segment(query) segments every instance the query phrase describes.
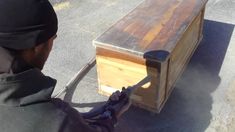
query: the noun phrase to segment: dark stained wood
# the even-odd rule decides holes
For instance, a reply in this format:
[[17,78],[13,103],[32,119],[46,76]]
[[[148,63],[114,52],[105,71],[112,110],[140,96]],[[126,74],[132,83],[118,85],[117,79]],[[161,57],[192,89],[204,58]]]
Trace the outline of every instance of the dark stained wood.
[[122,19],[113,26],[97,39],[93,42],[97,46],[108,47],[116,50],[120,50],[141,56],[145,53],[152,50],[163,50],[167,51],[171,53],[174,48],[181,37],[187,29],[193,20],[204,7],[207,1],[208,0],[145,0],[143,3]]
[[169,97],[174,87],[175,83],[180,76],[187,65],[191,57],[201,40],[202,36],[202,30],[204,18],[205,5],[208,0],[145,0],[143,3],[122,19],[94,41],[94,45],[96,46],[96,54],[97,68],[99,87],[99,93],[107,95],[111,95],[114,91],[119,90],[123,87],[132,86],[134,85],[147,76],[150,77],[150,82],[136,90],[131,97],[134,105],[141,107],[150,111],[159,113]]

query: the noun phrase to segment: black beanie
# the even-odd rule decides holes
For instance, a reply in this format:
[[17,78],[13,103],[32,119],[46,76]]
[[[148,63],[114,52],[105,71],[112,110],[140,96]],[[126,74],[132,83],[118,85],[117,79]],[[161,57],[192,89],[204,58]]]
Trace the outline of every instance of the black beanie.
[[58,22],[56,14],[52,6],[49,2],[48,0],[0,0],[0,46],[3,47],[16,50],[28,49],[36,46],[49,40],[52,36],[56,34],[58,27]]

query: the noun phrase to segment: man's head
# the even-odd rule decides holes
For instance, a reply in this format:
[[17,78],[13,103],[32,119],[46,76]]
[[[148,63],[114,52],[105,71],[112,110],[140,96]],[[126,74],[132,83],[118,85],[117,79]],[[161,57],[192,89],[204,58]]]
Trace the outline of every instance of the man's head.
[[42,69],[45,62],[51,50],[53,43],[54,38],[55,39],[56,35],[58,22],[57,21],[57,17],[54,10],[50,3],[46,0],[1,0],[0,3],[0,46],[8,49],[16,51],[17,55],[18,55],[28,63],[35,67]]

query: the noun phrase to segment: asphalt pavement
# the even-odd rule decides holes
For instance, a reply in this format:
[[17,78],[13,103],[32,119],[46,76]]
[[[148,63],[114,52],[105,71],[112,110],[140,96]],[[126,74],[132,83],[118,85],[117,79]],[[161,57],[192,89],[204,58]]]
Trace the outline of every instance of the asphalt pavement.
[[[121,118],[119,124],[116,129],[116,132],[202,132],[235,132],[235,33],[234,29],[235,23],[235,0],[209,0],[206,8],[204,28],[204,38],[196,51],[182,76],[177,83],[175,88],[172,93],[161,113],[156,115],[136,107],[131,107],[129,111]],[[56,10],[59,20],[59,26],[58,37],[55,42],[52,52],[44,68],[43,72],[48,75],[58,80],[54,94],[64,87],[65,85],[81,67],[85,65],[89,59],[95,55],[95,49],[92,45],[92,41],[113,24],[127,14],[144,0],[54,0],[50,0]],[[75,88],[71,89],[60,97],[82,112],[88,111],[93,108],[99,106],[107,100],[107,97],[97,94],[98,89],[96,67],[94,67]]]

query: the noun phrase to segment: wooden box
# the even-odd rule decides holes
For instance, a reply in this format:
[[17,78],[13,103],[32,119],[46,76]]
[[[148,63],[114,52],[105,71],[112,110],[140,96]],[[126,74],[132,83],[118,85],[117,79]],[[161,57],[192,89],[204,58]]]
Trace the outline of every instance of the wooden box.
[[92,42],[96,47],[97,70],[98,74],[99,89],[99,93],[108,95],[117,90],[122,90],[120,88],[134,85],[147,76],[150,78],[149,82],[135,91],[132,97],[133,103],[138,106],[156,113],[160,112],[171,92],[177,79],[183,71],[202,38],[202,31],[204,16],[205,5],[208,0],[145,0],[145,1],[119,21],[95,40]]

